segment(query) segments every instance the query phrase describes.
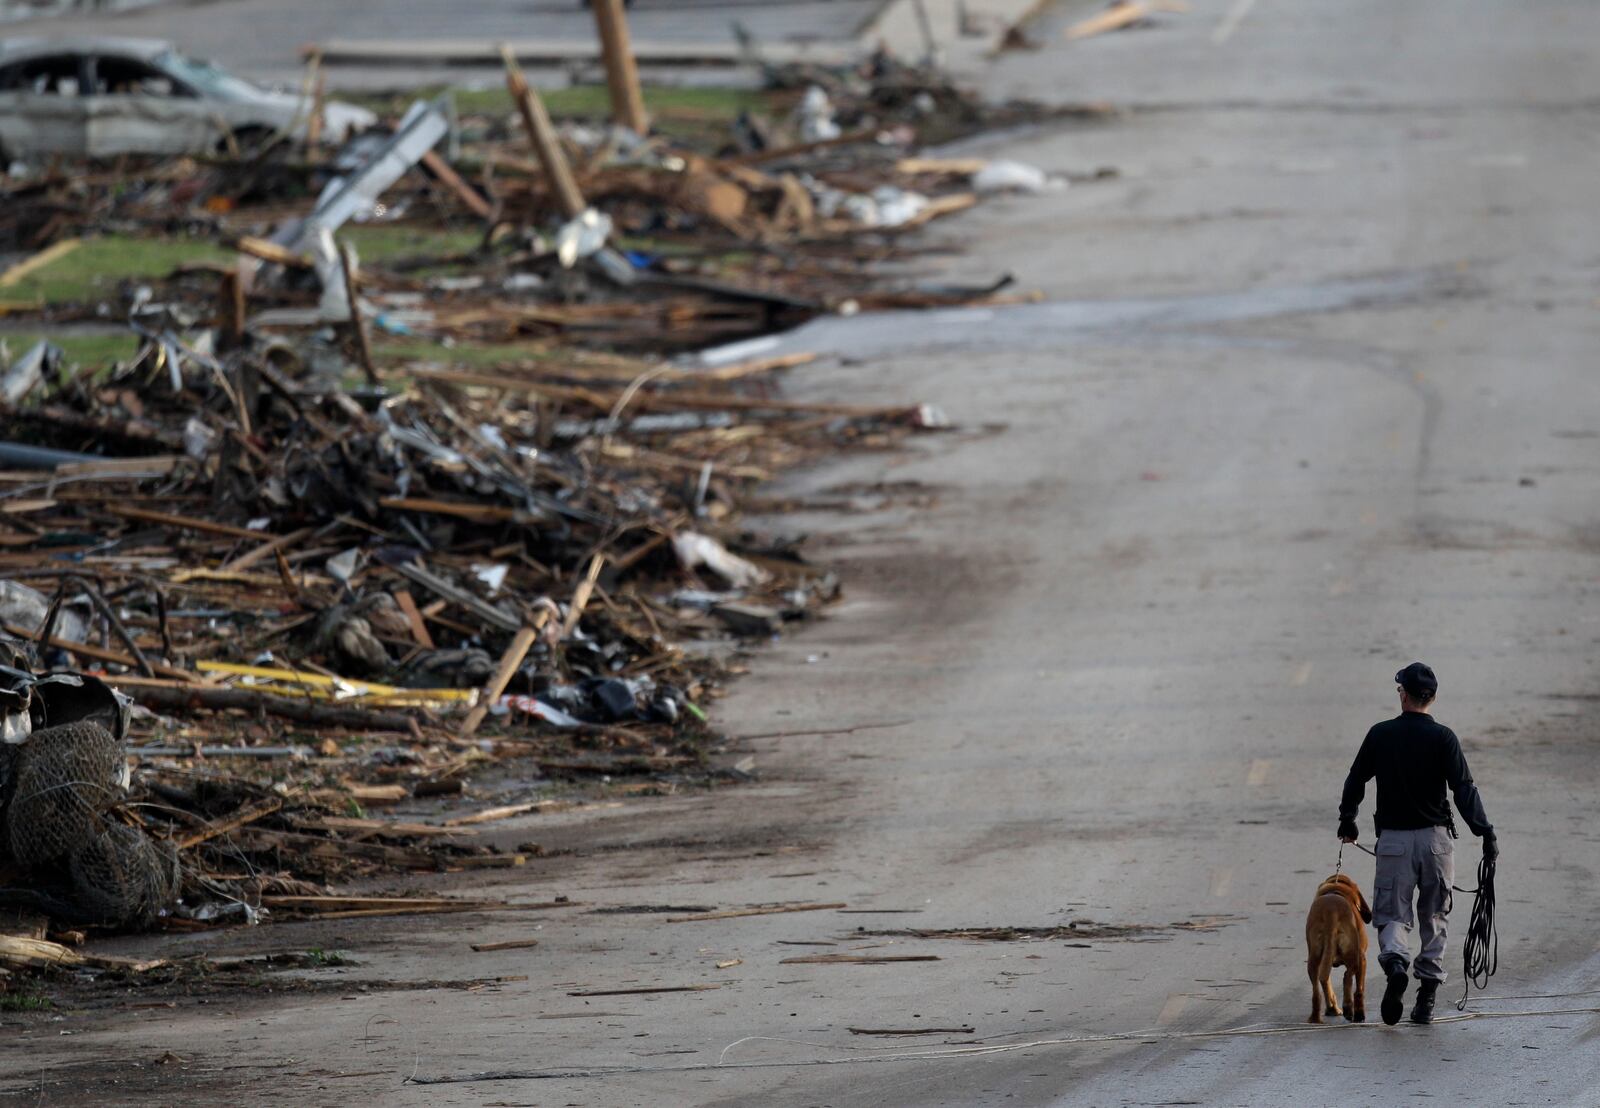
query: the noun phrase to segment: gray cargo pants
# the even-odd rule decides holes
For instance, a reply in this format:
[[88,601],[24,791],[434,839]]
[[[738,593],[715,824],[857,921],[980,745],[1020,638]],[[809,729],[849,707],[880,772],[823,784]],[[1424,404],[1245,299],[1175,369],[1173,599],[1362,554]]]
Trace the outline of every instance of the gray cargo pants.
[[1441,962],[1446,948],[1446,921],[1452,907],[1453,843],[1446,828],[1436,826],[1418,830],[1383,830],[1377,842],[1374,893],[1371,906],[1374,926],[1379,930],[1380,964],[1398,958],[1403,969],[1410,961],[1409,939],[1412,925],[1419,924],[1421,948],[1413,967],[1417,979],[1444,982],[1447,976]]

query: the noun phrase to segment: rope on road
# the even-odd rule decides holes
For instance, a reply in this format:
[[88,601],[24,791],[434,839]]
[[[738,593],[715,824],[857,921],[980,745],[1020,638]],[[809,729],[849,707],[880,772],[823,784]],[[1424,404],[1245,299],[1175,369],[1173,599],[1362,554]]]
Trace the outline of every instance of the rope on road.
[[[1340,1025],[1293,1024],[1281,1026],[1245,1027],[1206,1031],[1172,1032],[1140,1031],[1034,1040],[1026,1042],[987,1045],[983,1044],[891,1053],[859,1053],[874,1048],[844,1048],[859,1052],[854,1056],[774,1061],[728,1062],[727,1055],[740,1046],[752,1042],[777,1042],[823,1049],[839,1049],[836,1045],[765,1036],[747,1036],[730,1043],[720,1053],[717,1061],[669,1066],[615,1066],[554,1070],[496,1071],[451,1075],[421,1076],[414,1074],[404,1083],[421,1085],[499,1081],[589,1078],[639,1074],[655,1074],[912,1061],[929,1061],[990,1056],[1051,1046],[1100,1044],[1129,1041],[1152,1043],[1201,1039],[1326,1032]],[[1490,1019],[1600,1014],[1600,1007],[1502,1012],[1472,1012],[1435,1019],[1434,1025]],[[1346,1022],[1343,1027],[1387,1032],[1387,1028],[1377,1024]]]
[[1478,886],[1463,947],[1463,996],[1456,1006],[1458,1011],[1464,1011],[1471,988],[1475,986],[1481,991],[1486,990],[1489,978],[1497,971],[1498,957],[1498,940],[1495,919],[1495,895],[1494,888],[1495,862],[1486,854],[1480,861],[1478,872]]

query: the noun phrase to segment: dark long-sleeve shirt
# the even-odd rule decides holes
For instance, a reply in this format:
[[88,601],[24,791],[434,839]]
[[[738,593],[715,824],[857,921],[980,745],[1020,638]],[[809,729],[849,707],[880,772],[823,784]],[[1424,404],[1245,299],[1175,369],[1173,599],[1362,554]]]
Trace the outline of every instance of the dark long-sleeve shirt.
[[1340,805],[1340,820],[1353,822],[1364,796],[1367,781],[1377,778],[1376,826],[1380,834],[1383,829],[1405,830],[1447,825],[1450,821],[1445,791],[1448,784],[1464,821],[1475,835],[1493,837],[1494,830],[1486,815],[1456,734],[1424,712],[1407,712],[1372,726],[1364,740],[1347,776]]

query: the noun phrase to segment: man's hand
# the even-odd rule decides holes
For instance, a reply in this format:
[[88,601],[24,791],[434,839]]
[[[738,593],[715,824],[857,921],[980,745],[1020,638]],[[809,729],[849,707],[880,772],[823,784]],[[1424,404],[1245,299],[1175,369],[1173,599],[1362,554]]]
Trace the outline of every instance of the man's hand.
[[1358,838],[1358,828],[1353,820],[1341,820],[1337,832],[1339,839],[1345,843],[1355,843]]
[[1498,859],[1499,853],[1497,838],[1492,835],[1483,837],[1482,844],[1483,857],[1492,863]]

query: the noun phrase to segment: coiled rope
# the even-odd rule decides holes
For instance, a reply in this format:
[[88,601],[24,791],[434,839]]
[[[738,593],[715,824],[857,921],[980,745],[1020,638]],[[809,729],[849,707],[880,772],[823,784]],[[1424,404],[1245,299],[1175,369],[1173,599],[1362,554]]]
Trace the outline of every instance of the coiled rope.
[[1495,861],[1486,855],[1480,861],[1478,869],[1478,885],[1463,947],[1463,968],[1464,986],[1462,998],[1456,1005],[1458,1011],[1464,1011],[1470,990],[1474,985],[1481,991],[1487,988],[1488,980],[1497,971],[1498,957],[1498,940],[1495,916],[1496,907],[1494,887]]

